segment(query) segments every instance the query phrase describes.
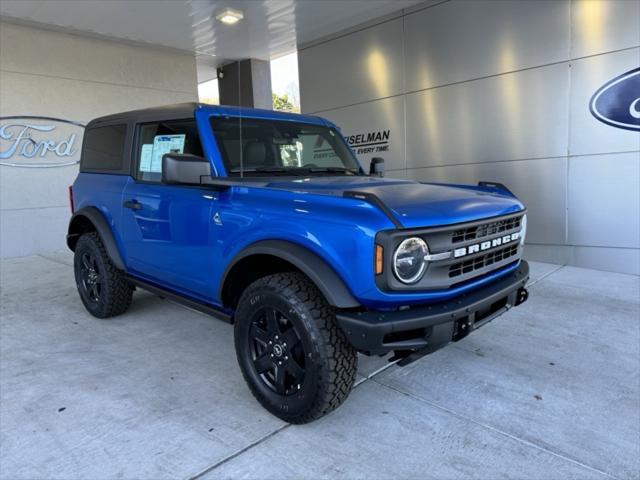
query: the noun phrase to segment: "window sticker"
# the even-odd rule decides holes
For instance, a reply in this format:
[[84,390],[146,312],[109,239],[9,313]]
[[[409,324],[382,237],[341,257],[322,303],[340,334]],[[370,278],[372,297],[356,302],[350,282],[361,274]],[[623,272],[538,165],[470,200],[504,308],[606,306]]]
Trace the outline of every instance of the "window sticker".
[[169,153],[177,153],[182,154],[184,150],[184,146],[186,138],[186,134],[176,134],[174,135],[158,135],[154,137],[153,149],[151,157],[151,162],[150,171],[160,173],[162,170],[162,155]]
[[153,150],[153,144],[143,144],[142,146],[140,160],[140,172],[151,172],[151,166]]

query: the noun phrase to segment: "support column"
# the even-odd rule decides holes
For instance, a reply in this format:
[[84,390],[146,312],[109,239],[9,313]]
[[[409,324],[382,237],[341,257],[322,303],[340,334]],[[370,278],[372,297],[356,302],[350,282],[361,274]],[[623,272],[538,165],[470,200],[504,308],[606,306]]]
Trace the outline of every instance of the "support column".
[[272,109],[272,98],[270,70],[270,62],[256,59],[246,59],[225,65],[218,69],[218,81],[220,100],[220,105],[229,105],[268,109]]

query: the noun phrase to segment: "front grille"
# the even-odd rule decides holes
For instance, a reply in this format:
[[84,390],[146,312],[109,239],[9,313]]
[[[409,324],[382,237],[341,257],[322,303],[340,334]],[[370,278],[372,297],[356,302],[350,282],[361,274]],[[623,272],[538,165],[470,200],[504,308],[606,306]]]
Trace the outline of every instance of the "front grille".
[[510,236],[521,231],[524,215],[524,211],[498,217],[487,218],[462,224],[414,229],[410,231],[400,229],[378,232],[375,242],[383,247],[385,265],[393,265],[393,253],[400,243],[408,236],[416,236],[422,238],[427,243],[431,255],[437,258],[429,262],[425,273],[419,281],[410,285],[402,283],[395,275],[392,268],[385,268],[383,274],[376,276],[376,284],[381,291],[402,291],[421,292],[451,289],[460,284],[466,283],[517,262],[523,253],[519,238]]
[[495,221],[490,223],[480,225],[457,230],[452,233],[452,243],[454,244],[477,239],[519,228],[521,224],[522,216],[518,217],[513,217],[508,219]]
[[514,256],[518,254],[518,245],[517,241],[514,245],[498,250],[461,262],[454,264],[449,267],[449,277],[454,278],[478,270]]

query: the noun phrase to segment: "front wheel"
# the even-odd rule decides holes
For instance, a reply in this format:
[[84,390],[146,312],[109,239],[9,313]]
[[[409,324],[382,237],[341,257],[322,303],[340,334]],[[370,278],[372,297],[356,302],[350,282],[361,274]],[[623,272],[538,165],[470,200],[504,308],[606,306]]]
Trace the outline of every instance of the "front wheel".
[[347,397],[355,380],[357,368],[357,354],[336,322],[332,309],[312,282],[300,273],[291,272],[267,276],[251,284],[242,295],[236,312],[234,333],[237,358],[244,377],[257,400],[271,413],[288,422],[299,424],[311,422],[337,408]]

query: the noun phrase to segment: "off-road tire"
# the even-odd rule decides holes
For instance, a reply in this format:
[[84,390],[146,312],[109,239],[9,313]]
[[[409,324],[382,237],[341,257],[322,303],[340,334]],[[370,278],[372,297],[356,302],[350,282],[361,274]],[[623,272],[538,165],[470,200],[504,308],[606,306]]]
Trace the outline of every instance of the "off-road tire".
[[[116,316],[125,312],[131,304],[134,287],[132,283],[128,281],[124,273],[112,263],[97,232],[85,233],[78,239],[75,250],[74,263],[74,272],[79,295],[86,309],[94,316],[98,318],[107,318]],[[95,276],[100,284],[99,292],[93,297],[83,283],[83,259],[85,255],[93,259],[92,263],[95,267]]]
[[[244,377],[253,394],[266,410],[285,421],[294,424],[304,424],[319,418],[340,406],[349,394],[356,378],[357,364],[357,352],[348,342],[344,333],[336,322],[334,311],[314,284],[303,274],[296,272],[285,272],[264,277],[254,282],[243,292],[236,311],[234,333],[237,358]],[[256,361],[252,344],[251,327],[260,312],[272,307],[287,314],[280,320],[295,328],[305,365],[302,384],[297,386],[298,390],[283,396],[270,388],[254,365]]]

